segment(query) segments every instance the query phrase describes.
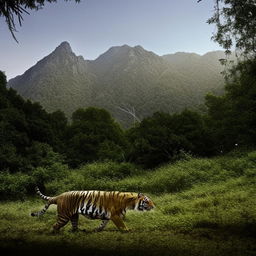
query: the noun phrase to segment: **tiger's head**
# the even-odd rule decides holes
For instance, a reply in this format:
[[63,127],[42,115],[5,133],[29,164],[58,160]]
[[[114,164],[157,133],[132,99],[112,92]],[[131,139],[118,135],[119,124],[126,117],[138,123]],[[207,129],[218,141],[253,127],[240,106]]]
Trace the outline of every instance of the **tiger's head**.
[[153,202],[150,198],[146,196],[141,193],[138,193],[138,200],[136,204],[135,209],[141,211],[148,211],[154,208],[155,208],[155,206]]

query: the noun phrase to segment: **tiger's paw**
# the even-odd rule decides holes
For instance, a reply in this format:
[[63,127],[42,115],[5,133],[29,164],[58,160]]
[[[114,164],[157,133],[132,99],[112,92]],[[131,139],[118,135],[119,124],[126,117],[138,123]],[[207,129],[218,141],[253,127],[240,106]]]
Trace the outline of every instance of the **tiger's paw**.
[[128,228],[120,230],[122,233],[127,233],[133,231],[131,229]]
[[96,228],[92,231],[95,232],[100,232],[104,230],[100,228]]
[[74,229],[73,227],[72,229],[68,231],[71,233],[75,233],[81,230],[77,229],[79,228]]
[[59,232],[61,231],[57,230],[54,229],[50,231],[51,236],[52,235],[57,235],[61,233]]
[[86,229],[82,229],[76,228],[77,229],[72,229],[68,231],[71,233],[83,232],[87,232],[87,230]]

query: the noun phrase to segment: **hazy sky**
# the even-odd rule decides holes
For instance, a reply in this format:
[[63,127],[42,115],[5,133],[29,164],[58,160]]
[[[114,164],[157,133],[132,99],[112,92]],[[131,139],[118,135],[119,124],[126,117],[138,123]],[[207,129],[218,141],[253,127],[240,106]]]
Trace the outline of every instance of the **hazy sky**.
[[36,11],[31,11],[29,16],[24,14],[24,21],[22,27],[17,26],[18,32],[16,33],[19,43],[15,42],[8,30],[3,18],[0,18],[0,69],[6,72],[8,79],[21,74],[39,60],[47,55],[51,52],[63,41],[68,41],[76,54],[81,55],[86,59],[94,59],[111,47],[126,44],[131,46],[140,45],[146,49],[154,52],[159,55],[174,53],[178,51],[191,52],[195,52],[201,54],[214,50],[220,50],[219,46],[210,39],[214,30],[214,26],[209,26],[206,22],[213,12],[213,0],[205,0],[199,3],[195,0],[83,0],[78,4],[73,1],[67,2],[60,0],[56,3],[46,4],[42,10]]

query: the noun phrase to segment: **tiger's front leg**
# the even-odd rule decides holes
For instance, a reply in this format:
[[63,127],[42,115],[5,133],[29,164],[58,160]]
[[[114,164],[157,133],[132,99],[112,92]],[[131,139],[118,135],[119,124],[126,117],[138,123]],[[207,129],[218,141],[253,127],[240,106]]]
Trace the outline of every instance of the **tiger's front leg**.
[[101,224],[100,224],[98,228],[95,229],[95,232],[99,232],[103,230],[106,226],[108,224],[109,220],[103,220]]
[[126,232],[130,231],[129,230],[123,221],[121,217],[117,215],[113,215],[112,217],[111,215],[111,219],[120,231]]

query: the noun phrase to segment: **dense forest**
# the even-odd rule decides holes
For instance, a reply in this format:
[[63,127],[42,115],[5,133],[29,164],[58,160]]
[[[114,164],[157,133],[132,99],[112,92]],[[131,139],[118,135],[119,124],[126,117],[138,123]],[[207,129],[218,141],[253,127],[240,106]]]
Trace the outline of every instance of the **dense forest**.
[[173,162],[189,155],[206,157],[224,154],[235,149],[243,149],[254,148],[256,141],[256,103],[255,99],[256,93],[256,63],[254,59],[240,62],[229,71],[226,80],[225,94],[221,96],[207,95],[204,101],[208,112],[200,113],[189,110],[174,114],[158,112],[136,124],[131,128],[124,131],[106,110],[90,107],[86,109],[78,109],[72,115],[72,119],[69,123],[63,112],[59,111],[48,113],[37,103],[22,99],[15,90],[6,88],[7,81],[5,75],[1,71],[0,88],[1,97],[0,114],[0,122],[1,132],[0,143],[1,147],[0,154],[1,175],[19,173],[23,173],[32,177],[26,187],[27,192],[31,191],[31,187],[38,183],[43,185],[44,181],[42,177],[44,172],[52,172],[52,166],[57,163],[66,164],[71,168],[76,168],[85,164],[100,161],[126,162],[135,164],[141,167],[150,169],[168,162]]

